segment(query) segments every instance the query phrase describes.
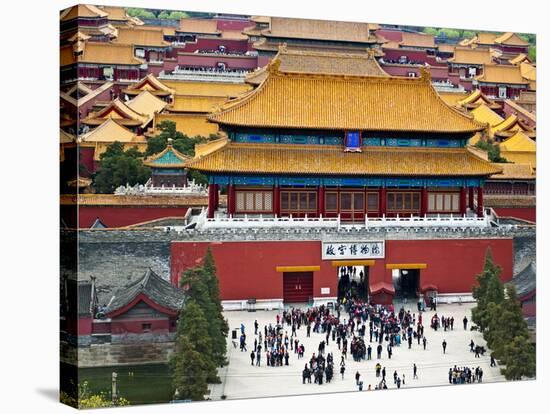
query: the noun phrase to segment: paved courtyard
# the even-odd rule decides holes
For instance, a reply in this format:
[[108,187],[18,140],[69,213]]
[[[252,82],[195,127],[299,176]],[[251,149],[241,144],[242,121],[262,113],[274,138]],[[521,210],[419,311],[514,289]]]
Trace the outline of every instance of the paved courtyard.
[[[437,314],[446,317],[455,316],[454,330],[445,332],[442,328],[435,331],[429,327],[429,321],[435,312],[428,311],[423,314],[427,344],[426,350],[414,340],[411,350],[406,343],[394,348],[392,358],[388,360],[385,341],[383,345],[384,349],[381,360],[376,359],[376,345],[373,346],[373,360],[367,361],[355,362],[349,352],[346,362],[345,377],[342,381],[339,369],[341,355],[336,343],[331,340],[325,351],[334,353],[335,375],[332,383],[314,384],[302,384],[302,371],[313,352],[317,353],[318,344],[325,338],[325,334],[312,332],[310,338],[306,338],[306,329],[303,325],[298,332],[298,338],[305,346],[305,357],[299,360],[294,352],[290,354],[289,366],[275,367],[266,366],[264,350],[260,367],[251,366],[250,355],[254,341],[254,319],[258,320],[261,330],[267,324],[271,323],[275,326],[277,311],[262,311],[252,312],[240,311],[224,312],[231,330],[240,328],[241,323],[245,324],[248,353],[233,347],[230,334],[228,340],[228,351],[229,365],[220,372],[222,383],[214,386],[211,392],[211,399],[219,399],[223,394],[229,399],[340,392],[358,391],[354,376],[358,370],[366,391],[370,383],[373,389],[379,381],[375,376],[375,366],[377,362],[386,367],[387,377],[386,381],[389,389],[397,388],[393,381],[393,373],[396,369],[399,375],[405,374],[405,383],[402,388],[445,385],[458,386],[448,384],[448,370],[455,365],[473,368],[480,366],[483,370],[483,383],[505,381],[498,367],[491,368],[489,353],[480,358],[476,358],[469,348],[470,339],[479,345],[486,345],[481,333],[469,330],[463,331],[462,319],[465,315],[471,320],[471,309],[475,304],[438,305]],[[413,379],[413,362],[418,366],[418,379]],[[444,356],[441,343],[445,339],[447,343],[447,350]],[[369,340],[367,327],[366,343]],[[289,338],[292,330],[288,329]]]

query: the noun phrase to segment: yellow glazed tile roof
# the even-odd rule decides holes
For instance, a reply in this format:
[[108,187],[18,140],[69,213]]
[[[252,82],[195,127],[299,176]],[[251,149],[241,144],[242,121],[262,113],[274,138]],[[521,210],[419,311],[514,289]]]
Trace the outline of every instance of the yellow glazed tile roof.
[[512,152],[536,152],[536,145],[535,141],[530,138],[525,134],[521,131],[519,131],[511,137],[499,144],[501,151]]
[[81,136],[80,137],[80,142],[106,142],[111,143],[118,141],[123,143],[134,142],[137,136],[131,131],[120,125],[112,119],[108,119],[101,124],[101,125],[89,132]]
[[322,145],[276,144],[243,144],[228,143],[221,148],[202,157],[195,158],[186,164],[190,168],[207,172],[224,172],[254,174],[260,172],[264,174],[360,175],[409,176],[481,176],[497,173],[501,170],[493,166],[488,162],[477,157],[464,148],[456,149],[422,148],[400,148],[378,147],[363,148],[361,153],[344,152],[342,146]]
[[524,116],[529,118],[530,119],[534,122],[536,122],[536,114],[527,110],[527,109],[523,107],[514,101],[512,100],[507,100],[504,102],[516,111],[516,112],[520,113]]
[[65,46],[61,48],[61,66],[77,63],[93,63],[127,65],[139,65],[145,62],[135,57],[134,56],[133,46],[115,43],[101,42],[80,42],[83,49],[82,55],[75,57],[72,45]]
[[[280,47],[279,51],[274,60],[279,59],[280,63],[279,71],[287,73],[294,72],[337,74],[372,76],[389,76],[380,66],[374,57],[373,52],[357,53],[340,53],[321,51],[314,51],[294,50],[284,47]],[[247,82],[254,84],[260,84],[268,75],[267,67],[265,66],[247,75]]]
[[123,90],[123,92],[129,95],[137,95],[143,91],[146,90],[157,96],[166,96],[175,94],[175,90],[168,87],[155,77],[154,74],[150,73],[138,82],[134,84]]
[[435,36],[432,34],[419,33],[403,32],[402,35],[402,40],[400,43],[401,46],[408,47],[417,47],[434,48],[436,47],[435,42]]
[[481,105],[485,105],[491,109],[500,109],[501,105],[490,99],[486,96],[478,89],[471,93],[463,99],[458,101],[457,104],[458,106],[462,106],[468,109],[478,108]]
[[117,38],[115,43],[132,45],[137,46],[162,47],[167,47],[171,44],[163,40],[164,34],[162,30],[144,30],[140,27],[138,28],[119,28]]
[[271,17],[270,22],[270,28],[262,30],[262,35],[273,37],[307,39],[340,41],[377,43],[379,41],[373,36],[371,36],[368,23],[364,23],[324,20],[293,18]]
[[184,18],[180,18],[180,27],[177,31],[186,33],[209,34],[220,34],[220,32],[217,28],[217,22],[214,20],[204,19]]
[[535,66],[531,64],[526,62],[523,62],[519,64],[522,77],[530,81],[536,81],[536,68]]
[[106,120],[110,118],[122,125],[133,126],[137,126],[148,123],[149,119],[148,116],[135,111],[126,104],[117,98],[106,107],[99,111],[91,114],[86,118],[82,120],[83,123],[91,125],[100,125]]
[[447,105],[452,106],[456,106],[460,100],[462,100],[469,95],[467,92],[452,92],[438,91],[439,96]]
[[60,144],[71,144],[75,142],[75,136],[71,134],[68,133],[62,129],[60,129]]
[[520,68],[518,66],[508,65],[483,65],[482,75],[477,76],[476,79],[481,82],[484,82],[500,84],[528,84],[529,82],[525,80],[522,76]]
[[448,59],[448,62],[454,63],[467,64],[475,64],[479,65],[484,64],[490,64],[493,62],[492,57],[490,50],[486,49],[476,49],[460,47],[457,47],[453,57]]
[[439,44],[438,47],[439,52],[450,53],[454,53],[455,51],[456,46],[452,44]]
[[111,20],[123,21],[127,21],[129,20],[129,16],[128,16],[124,7],[110,6],[102,6],[102,10],[107,13],[108,13],[108,19]]
[[158,98],[147,90],[144,90],[138,95],[129,101],[127,102],[127,106],[133,110],[137,113],[147,116],[149,121],[143,122],[145,124],[152,120],[155,114],[160,112],[167,106],[167,102],[164,101]]
[[211,97],[207,96],[185,95],[176,95],[173,104],[167,106],[166,109],[169,112],[189,112],[208,113],[214,110],[214,108],[218,107],[224,103],[227,99],[227,97]]
[[162,81],[165,86],[174,90],[176,95],[190,95],[214,97],[235,97],[252,89],[251,85],[244,83],[199,82],[200,81],[174,81],[164,80]]
[[527,46],[530,44],[521,38],[516,34],[511,32],[508,32],[494,39],[494,43],[497,44],[501,44],[511,46]]
[[364,77],[363,76],[280,73],[275,60],[269,67],[270,75],[258,88],[246,95],[224,105],[221,110],[210,115],[209,120],[221,124],[260,127],[347,130],[449,132],[474,132],[483,129],[483,125],[478,124],[469,117],[451,108],[441,100],[432,86],[429,74],[423,69],[423,76],[418,78],[376,77]]
[[536,138],[536,132],[531,128],[523,122],[515,115],[511,115],[503,121],[492,128],[492,133],[499,136],[510,137],[512,136],[514,132],[520,131],[531,138]]
[[532,165],[528,164],[498,163],[500,164],[494,164],[502,169],[502,174],[498,174],[490,178],[493,179],[505,180],[514,179],[535,179],[536,175],[535,171]]
[[476,43],[491,45],[495,44],[495,40],[498,36],[499,35],[495,33],[478,33],[477,36]]
[[513,58],[508,61],[510,64],[517,65],[523,62],[526,62],[531,63],[531,61],[527,55],[523,53],[519,53],[516,57]]
[[507,160],[514,163],[519,164],[528,164],[535,168],[536,168],[536,152],[522,151],[511,151],[501,150],[501,156]]
[[491,127],[493,127],[498,124],[504,121],[504,119],[485,104],[482,104],[470,111],[476,121],[487,124]]
[[104,11],[93,5],[80,4],[63,10],[60,14],[60,21],[66,21],[71,20],[79,17],[88,18],[97,18],[106,17],[108,14]]

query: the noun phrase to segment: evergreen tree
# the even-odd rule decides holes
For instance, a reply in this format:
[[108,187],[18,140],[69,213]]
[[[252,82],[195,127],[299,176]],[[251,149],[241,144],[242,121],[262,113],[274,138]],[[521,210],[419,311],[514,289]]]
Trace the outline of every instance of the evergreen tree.
[[505,354],[505,347],[518,337],[528,338],[529,336],[527,324],[524,320],[520,304],[517,298],[515,287],[513,285],[509,285],[506,290],[507,296],[505,300],[498,306],[498,312],[494,315],[490,315],[488,322],[488,331],[486,337],[489,346],[493,351],[493,355],[498,359],[504,358]]
[[188,337],[195,350],[201,354],[204,358],[206,373],[208,382],[213,383],[219,383],[220,381],[217,372],[213,349],[213,341],[209,331],[210,326],[204,312],[201,308],[195,301],[191,299],[186,302],[184,309],[180,315],[181,322],[177,325],[177,332],[178,336],[184,336]]
[[208,393],[207,379],[208,365],[203,354],[197,351],[189,337],[186,335],[182,335],[177,338],[176,352],[174,356],[174,370],[173,385],[177,393],[178,399],[189,399],[193,401],[200,401],[204,400],[204,395]]
[[226,319],[223,316],[223,309],[221,302],[219,288],[219,281],[217,275],[217,271],[213,255],[210,246],[209,246],[206,253],[203,266],[206,278],[206,283],[209,293],[211,301],[215,308],[215,313],[214,317],[218,319],[221,332],[213,338],[214,351],[217,361],[221,365],[225,365],[227,362],[225,358],[227,347],[226,339],[229,331],[229,326]]
[[209,285],[212,284],[209,280],[210,279],[204,267],[195,267],[184,272],[180,281],[180,285],[184,288],[190,300],[194,300],[200,307],[207,318],[208,328],[208,333],[212,341],[213,347],[212,359],[218,367],[226,363],[225,357],[226,351],[226,332],[224,335],[224,325],[219,308],[212,300]]
[[523,336],[518,336],[504,346],[503,353],[503,362],[505,363],[505,367],[500,370],[507,380],[520,380],[524,377],[533,378],[536,374],[536,356],[534,347],[529,341],[529,339]]
[[472,309],[472,321],[477,324],[482,332],[487,327],[487,304],[492,301],[496,303],[500,303],[504,297],[503,288],[499,278],[502,269],[494,263],[490,249],[488,249],[486,255],[483,272],[476,276],[477,284],[473,289],[473,296],[477,303],[475,308]]

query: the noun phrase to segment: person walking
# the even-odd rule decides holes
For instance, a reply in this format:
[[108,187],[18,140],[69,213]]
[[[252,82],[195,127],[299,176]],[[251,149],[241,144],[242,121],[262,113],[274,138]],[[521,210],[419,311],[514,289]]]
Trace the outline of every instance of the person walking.
[[444,339],[442,343],[443,352],[444,354],[446,353],[447,343],[445,339]]
[[356,384],[359,385],[360,379],[360,374],[358,370],[355,375]]
[[383,367],[382,372],[382,381],[385,382],[386,374],[386,369],[387,368]]
[[398,376],[396,369],[393,374],[394,384],[398,383],[397,382]]
[[250,355],[251,361],[251,365],[254,366],[254,362],[256,358],[256,355],[254,351],[252,351]]
[[345,367],[345,365],[342,365],[340,369],[341,377],[342,375],[342,380],[344,379]]
[[257,335],[258,331],[258,329],[259,325],[257,320],[255,320],[254,323],[255,335]]
[[422,341],[423,343],[423,349],[426,350],[427,341],[426,337],[423,337]]
[[468,319],[465,315],[463,319],[463,324],[464,330],[467,330]]
[[413,363],[413,379],[418,379],[417,372],[417,367],[415,363]]
[[256,366],[260,366],[261,358],[261,350],[258,350],[256,354]]
[[372,348],[370,344],[369,344],[367,348],[367,360],[371,360],[372,358]]
[[401,385],[401,378],[397,377],[396,384],[397,384],[397,388],[400,389]]
[[496,361],[493,355],[491,353],[490,360],[490,366],[492,367],[496,367]]

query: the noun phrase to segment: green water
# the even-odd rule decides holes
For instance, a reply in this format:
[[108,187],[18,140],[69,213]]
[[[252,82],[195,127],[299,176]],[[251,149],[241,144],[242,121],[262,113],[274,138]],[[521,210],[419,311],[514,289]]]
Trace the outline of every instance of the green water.
[[117,385],[118,395],[130,401],[131,405],[142,404],[165,403],[171,400],[172,396],[172,380],[170,371],[168,365],[162,364],[157,364],[153,365],[142,365],[118,367],[86,368],[79,369],[79,382],[88,381],[88,388],[92,394],[103,392],[109,399],[111,396],[111,386],[112,372],[117,372]]

